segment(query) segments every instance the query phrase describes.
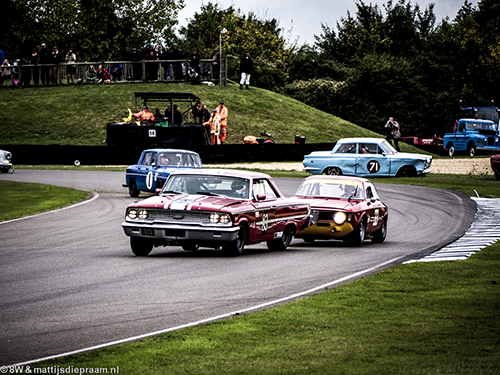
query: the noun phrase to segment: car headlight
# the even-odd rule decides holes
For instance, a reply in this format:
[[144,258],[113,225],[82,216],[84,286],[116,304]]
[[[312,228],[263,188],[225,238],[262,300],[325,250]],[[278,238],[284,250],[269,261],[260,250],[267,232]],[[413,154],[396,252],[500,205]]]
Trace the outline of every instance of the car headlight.
[[147,210],[143,209],[141,209],[140,211],[139,209],[138,215],[139,219],[144,220],[148,218],[148,214]]
[[343,212],[336,212],[333,217],[333,221],[338,225],[342,225],[346,220],[347,219],[347,215]]
[[127,214],[128,218],[132,219],[136,219],[137,217],[137,210],[135,209],[130,209]]
[[210,216],[210,223],[213,224],[219,224],[217,223],[223,224],[227,224],[231,222],[231,220],[228,214],[222,214],[220,215],[216,213],[211,213]]

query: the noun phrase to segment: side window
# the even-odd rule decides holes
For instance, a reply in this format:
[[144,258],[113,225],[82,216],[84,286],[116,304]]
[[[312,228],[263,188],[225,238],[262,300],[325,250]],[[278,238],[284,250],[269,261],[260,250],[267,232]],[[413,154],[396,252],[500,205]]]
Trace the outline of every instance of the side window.
[[151,164],[152,154],[151,152],[146,152],[148,153],[145,153],[143,158],[142,161],[141,165],[149,165]]
[[360,144],[359,151],[360,149],[360,154],[377,154],[378,146],[379,145],[375,144],[366,143],[364,144]]
[[346,144],[342,144],[336,152],[337,153],[343,153],[356,154],[356,148],[357,144],[355,143],[344,143]]
[[465,124],[466,123],[462,122],[460,124],[459,122],[459,127],[458,131],[460,132],[464,132],[465,130]]
[[158,157],[157,153],[153,153],[151,159],[151,165],[153,165],[153,162],[156,167],[158,164],[157,157]]
[[369,187],[366,189],[366,193],[367,199],[371,199],[373,196],[372,190],[371,187]]
[[278,195],[271,185],[268,180],[262,179],[258,179],[253,181],[253,195],[255,199],[258,195],[265,195],[267,199],[270,199],[278,197]]

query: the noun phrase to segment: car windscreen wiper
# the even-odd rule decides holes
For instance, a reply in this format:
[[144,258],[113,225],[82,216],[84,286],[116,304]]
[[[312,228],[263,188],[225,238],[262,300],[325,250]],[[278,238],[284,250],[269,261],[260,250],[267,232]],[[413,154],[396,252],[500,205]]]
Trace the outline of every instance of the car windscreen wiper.
[[169,190],[167,190],[165,191],[160,192],[163,194],[183,194],[183,193],[179,191]]
[[196,192],[196,194],[212,196],[226,197],[226,195],[216,193],[208,191],[199,191],[201,192]]

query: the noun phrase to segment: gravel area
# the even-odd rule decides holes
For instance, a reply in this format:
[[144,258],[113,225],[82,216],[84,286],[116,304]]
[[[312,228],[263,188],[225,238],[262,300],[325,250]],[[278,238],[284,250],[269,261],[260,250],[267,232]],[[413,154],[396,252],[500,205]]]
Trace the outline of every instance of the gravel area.
[[[433,171],[430,173],[455,174],[486,175],[493,175],[493,171],[491,170],[489,158],[446,158],[444,159],[434,159],[432,165]],[[209,164],[208,167],[219,168],[243,168],[269,170],[286,170],[301,171],[303,167],[301,162],[267,162],[263,163],[249,163],[219,164]]]

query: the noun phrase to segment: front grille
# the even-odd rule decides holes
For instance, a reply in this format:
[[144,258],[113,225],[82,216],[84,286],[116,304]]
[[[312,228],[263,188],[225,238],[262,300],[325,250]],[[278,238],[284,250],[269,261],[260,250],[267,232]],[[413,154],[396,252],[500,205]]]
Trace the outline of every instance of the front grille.
[[182,211],[184,210],[148,210],[148,221],[158,221],[180,223],[189,223],[206,224],[210,224],[210,212]]

